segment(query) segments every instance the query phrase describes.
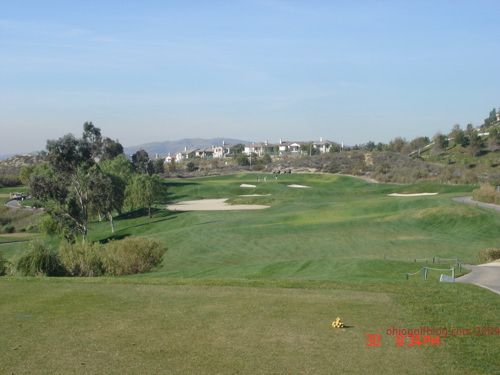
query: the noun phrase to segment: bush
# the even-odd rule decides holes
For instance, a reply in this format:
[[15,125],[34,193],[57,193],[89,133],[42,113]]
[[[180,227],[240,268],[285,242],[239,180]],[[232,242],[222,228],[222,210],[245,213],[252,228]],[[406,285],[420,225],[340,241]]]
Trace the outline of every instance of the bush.
[[500,193],[495,186],[489,185],[481,185],[479,189],[473,190],[472,195],[473,193],[473,198],[474,200],[486,203],[496,204],[500,204]]
[[8,261],[4,259],[4,258],[0,256],[0,276],[3,276],[7,274],[7,271],[9,267],[9,265]]
[[107,275],[123,275],[143,273],[149,272],[163,262],[163,256],[167,249],[163,242],[150,238],[138,237],[130,238],[130,237],[120,241],[113,241],[107,244],[104,252],[103,261],[104,267]]
[[498,259],[500,259],[500,248],[489,248],[478,251],[476,256],[478,263],[485,263],[494,261]]
[[5,225],[7,226],[3,227],[3,232],[9,234],[14,233],[15,231],[15,227],[12,225]]
[[60,276],[64,275],[64,271],[58,253],[41,240],[34,240],[29,242],[27,252],[19,258],[13,262],[15,272],[23,276]]
[[63,243],[59,248],[61,263],[66,270],[67,273],[72,276],[92,277],[104,275],[104,268],[102,260],[103,246],[97,243],[87,242],[78,242],[73,244]]

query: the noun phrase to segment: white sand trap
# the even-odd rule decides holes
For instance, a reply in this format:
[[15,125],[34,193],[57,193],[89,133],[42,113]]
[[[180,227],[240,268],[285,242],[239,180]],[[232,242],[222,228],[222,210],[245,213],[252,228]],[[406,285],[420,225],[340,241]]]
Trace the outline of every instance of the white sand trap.
[[259,205],[231,205],[225,202],[227,198],[223,199],[207,199],[191,201],[180,202],[176,204],[166,205],[167,210],[178,211],[208,211],[231,210],[248,210],[263,209],[268,208],[271,206]]
[[309,188],[311,187],[307,186],[292,184],[294,185],[287,185],[288,187],[297,188]]
[[250,187],[254,188],[257,186],[255,185],[245,184],[241,184],[240,187],[246,187],[250,188]]
[[388,194],[388,196],[406,197],[413,196],[425,196],[436,195],[439,193],[422,193],[410,194],[406,194],[390,193],[392,194]]

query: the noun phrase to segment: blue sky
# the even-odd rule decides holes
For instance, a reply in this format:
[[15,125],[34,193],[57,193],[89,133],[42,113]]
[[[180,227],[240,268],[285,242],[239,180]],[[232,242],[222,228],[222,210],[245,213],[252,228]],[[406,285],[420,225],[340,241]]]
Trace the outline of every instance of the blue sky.
[[398,136],[411,140],[419,136],[432,136],[439,131],[447,134],[455,123],[480,125],[492,109],[500,107],[500,0],[331,1],[257,0],[75,1],[34,1],[1,1],[0,26],[0,154],[19,153],[43,149],[47,139],[55,139],[68,133],[81,136],[84,121],[91,121],[107,136],[129,146],[148,142],[200,137],[204,138],[223,137],[253,141],[312,140],[326,139],[351,145],[372,141],[385,143]]

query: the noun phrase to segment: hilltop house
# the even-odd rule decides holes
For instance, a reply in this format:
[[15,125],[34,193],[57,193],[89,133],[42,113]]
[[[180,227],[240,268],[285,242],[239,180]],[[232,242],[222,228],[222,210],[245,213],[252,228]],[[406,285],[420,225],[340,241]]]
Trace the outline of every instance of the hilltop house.
[[246,145],[243,152],[247,155],[254,153],[260,156],[264,155],[264,154],[273,152],[274,146],[273,144],[268,143],[267,139],[265,142],[253,143],[250,145]]
[[204,158],[208,158],[213,157],[214,153],[214,146],[212,146],[212,147],[204,149],[199,149],[195,150],[195,156],[197,157]]
[[171,163],[176,161],[176,155],[171,155],[169,154],[165,159],[164,163]]
[[175,160],[178,161],[186,160],[191,158],[195,157],[197,149],[187,149],[187,147],[185,147],[185,150],[177,153],[175,156]]
[[326,141],[321,137],[319,142],[313,142],[313,147],[319,150],[321,154],[322,153],[326,153],[330,151],[330,148],[334,143],[330,141]]
[[283,141],[280,139],[279,143],[279,147],[278,151],[281,153],[286,152],[296,153],[300,151],[300,146],[306,143],[301,142]]

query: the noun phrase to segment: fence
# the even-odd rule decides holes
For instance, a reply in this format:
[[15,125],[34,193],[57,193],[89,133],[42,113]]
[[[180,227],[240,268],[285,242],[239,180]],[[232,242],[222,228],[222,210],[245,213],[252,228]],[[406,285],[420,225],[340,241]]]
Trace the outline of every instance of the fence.
[[422,267],[420,270],[414,273],[406,273],[406,280],[408,280],[410,275],[411,276],[412,276],[422,272],[422,279],[425,280],[427,279],[427,275],[429,270],[442,271],[450,271],[452,272],[452,276],[451,277],[453,281],[455,278],[455,268],[453,267],[449,269],[441,269],[426,267]]
[[459,272],[461,272],[461,263],[458,258],[447,258],[431,257],[433,258],[414,259],[414,262],[420,262],[425,261],[426,263],[431,260],[432,260],[433,265],[435,263],[439,264],[442,262],[446,263],[450,261],[455,263],[455,266],[459,268]]

